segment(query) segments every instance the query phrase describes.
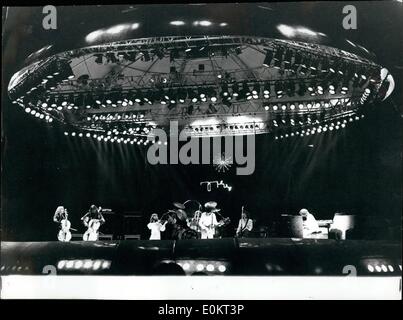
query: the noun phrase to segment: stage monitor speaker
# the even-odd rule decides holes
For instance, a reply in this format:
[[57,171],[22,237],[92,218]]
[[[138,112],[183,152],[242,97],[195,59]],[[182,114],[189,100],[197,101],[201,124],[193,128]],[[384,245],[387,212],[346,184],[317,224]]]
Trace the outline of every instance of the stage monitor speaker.
[[76,233],[72,233],[72,236],[71,241],[82,241],[83,239],[83,234]]
[[285,214],[281,215],[280,220],[278,224],[278,232],[277,232],[279,237],[292,238],[303,238],[303,223],[302,216],[296,215],[288,215]]
[[140,238],[140,234],[132,234],[130,235],[124,235],[124,240],[140,240],[141,236]]
[[144,225],[143,216],[137,213],[130,214],[126,214],[124,215],[123,228],[123,234],[125,235],[142,234],[143,230],[145,226]]

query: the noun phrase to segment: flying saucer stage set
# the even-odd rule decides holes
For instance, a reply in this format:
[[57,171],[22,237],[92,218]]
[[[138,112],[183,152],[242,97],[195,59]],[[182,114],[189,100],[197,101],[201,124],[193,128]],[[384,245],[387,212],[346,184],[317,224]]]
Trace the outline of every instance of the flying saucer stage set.
[[[74,276],[83,279],[94,279],[98,276],[125,276],[129,282],[147,275],[151,282],[162,276],[183,276],[178,281],[185,281],[195,275],[219,281],[224,276],[259,276],[259,282],[269,278],[307,277],[321,279],[330,276],[372,280],[392,280],[401,278],[400,222],[382,225],[341,203],[339,209],[322,216],[313,203],[297,201],[289,205],[289,194],[297,190],[290,174],[270,181],[274,189],[288,184],[294,187],[279,197],[275,213],[258,212],[264,205],[243,202],[245,194],[262,192],[270,161],[287,162],[294,154],[277,152],[275,160],[269,155],[266,168],[254,157],[268,147],[279,150],[291,145],[336,150],[336,139],[381,114],[385,105],[394,95],[394,74],[366,48],[349,40],[332,43],[327,34],[306,27],[276,23],[271,33],[252,23],[233,26],[238,19],[258,21],[293,6],[302,10],[304,4],[272,4],[226,4],[227,13],[208,18],[215,5],[120,6],[85,8],[29,8],[47,19],[39,32],[42,38],[49,34],[50,43],[45,45],[31,33],[30,52],[10,67],[6,101],[8,136],[15,128],[39,131],[46,127],[53,153],[64,152],[52,165],[77,176],[77,185],[92,175],[74,171],[69,163],[78,157],[71,145],[91,153],[95,160],[87,163],[93,172],[105,170],[92,183],[92,189],[113,193],[114,184],[100,182],[118,173],[99,161],[108,157],[143,160],[136,163],[136,178],[155,183],[150,190],[142,190],[136,204],[91,197],[93,191],[84,192],[78,200],[67,196],[77,186],[60,182],[57,187],[67,198],[38,194],[43,203],[33,205],[39,212],[31,212],[29,222],[38,216],[37,227],[50,230],[47,239],[32,232],[21,236],[8,211],[2,210],[1,272],[4,297],[19,297],[11,285],[14,278],[21,286],[22,280],[54,279]],[[241,154],[214,151],[205,158],[199,142],[209,140],[228,142],[236,148],[242,140]],[[26,191],[3,170],[7,191],[3,199],[10,204],[5,208],[12,210],[12,199],[5,198],[17,187],[23,198]],[[105,15],[109,10],[121,14],[123,23],[108,23]],[[236,162],[241,158],[255,165],[243,172]],[[151,195],[157,189],[168,189],[162,201]],[[19,8],[9,8],[7,21],[18,17]],[[72,15],[70,31],[63,20],[63,15]],[[254,197],[263,203],[273,195],[269,193]],[[59,15],[57,28],[52,28],[52,13]],[[24,151],[27,161],[39,161],[29,155],[31,146]],[[42,182],[52,177],[44,165]],[[6,141],[5,161],[17,161],[8,153]],[[132,197],[129,189],[119,197]],[[330,165],[332,154],[322,160]],[[9,143],[26,143],[29,138]],[[314,170],[304,165],[299,170]],[[35,298],[33,286],[28,292]],[[91,23],[78,23],[80,19]]]

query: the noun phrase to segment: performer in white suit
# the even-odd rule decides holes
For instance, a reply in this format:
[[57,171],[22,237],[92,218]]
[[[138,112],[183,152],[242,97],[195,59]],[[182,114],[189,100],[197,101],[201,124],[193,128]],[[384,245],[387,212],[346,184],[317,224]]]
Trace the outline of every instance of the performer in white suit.
[[220,224],[217,221],[215,213],[218,210],[216,209],[217,203],[215,202],[207,202],[205,205],[206,211],[202,213],[199,221],[199,225],[201,229],[201,239],[210,239],[214,238],[216,226]]
[[167,222],[161,223],[156,213],[153,213],[150,218],[150,224],[149,222],[147,226],[151,231],[150,240],[161,240],[161,232],[165,231],[165,226]]
[[309,237],[309,236],[315,233],[319,233],[321,232],[317,221],[313,215],[306,209],[301,209],[299,212],[303,219],[303,237]]

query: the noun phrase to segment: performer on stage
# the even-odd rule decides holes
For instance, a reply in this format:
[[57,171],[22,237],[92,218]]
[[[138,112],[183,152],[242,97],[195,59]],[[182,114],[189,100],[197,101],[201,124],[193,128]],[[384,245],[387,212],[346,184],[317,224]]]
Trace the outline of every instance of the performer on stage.
[[59,225],[58,240],[62,242],[67,242],[71,240],[72,236],[70,229],[76,231],[76,229],[71,228],[71,224],[69,220],[68,219],[68,214],[67,209],[62,206],[58,206],[56,210],[53,219],[53,221]]
[[302,216],[303,220],[303,238],[308,237],[313,234],[315,233],[319,233],[321,232],[319,226],[319,225],[315,218],[308,210],[304,208],[299,211],[299,214]]
[[88,211],[81,219],[83,221],[84,225],[88,224],[89,221],[93,219],[96,219],[101,221],[101,224],[105,223],[105,220],[101,212],[101,207],[97,208],[95,205],[91,205],[89,210]]
[[65,219],[68,216],[67,209],[66,209],[62,206],[58,206],[53,217],[53,221],[56,223],[60,224],[61,220]]
[[83,238],[84,241],[94,241],[98,240],[99,234],[99,229],[101,225],[105,223],[105,220],[101,212],[100,208],[98,208],[94,205],[91,205],[90,209],[89,210],[81,219],[86,227],[88,227],[88,230],[84,233]]
[[253,220],[249,218],[249,213],[242,208],[241,218],[239,221],[238,227],[236,232],[236,236],[239,237],[248,237],[253,228]]
[[190,219],[188,219],[188,227],[193,230],[199,233],[200,231],[200,227],[199,223],[202,212],[200,210],[196,210],[193,217]]
[[150,221],[147,226],[151,231],[150,240],[161,240],[161,232],[163,232],[165,231],[165,227],[168,221],[166,221],[163,223],[159,220],[158,215],[155,213],[153,213],[150,218]]
[[200,218],[199,223],[201,230],[201,239],[210,239],[214,238],[216,228],[219,224],[217,221],[216,216],[214,212],[215,212],[219,211],[216,209],[217,203],[215,202],[207,202],[205,205],[206,210],[207,211],[202,213]]

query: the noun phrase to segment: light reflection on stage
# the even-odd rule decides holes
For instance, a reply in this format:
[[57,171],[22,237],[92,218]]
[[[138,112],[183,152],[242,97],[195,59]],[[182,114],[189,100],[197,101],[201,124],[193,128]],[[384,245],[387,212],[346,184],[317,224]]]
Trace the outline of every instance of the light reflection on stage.
[[221,275],[252,276],[342,276],[351,272],[358,276],[392,276],[401,275],[401,255],[400,244],[384,241],[312,239],[278,238],[222,238],[224,239],[162,240],[103,241],[91,242],[76,241],[70,242],[1,242],[1,275],[40,275],[44,274],[73,275],[145,275],[150,276],[173,275]]

